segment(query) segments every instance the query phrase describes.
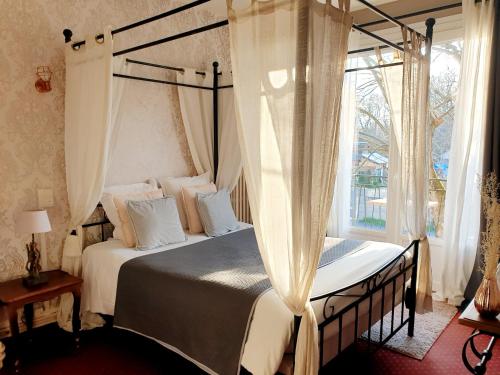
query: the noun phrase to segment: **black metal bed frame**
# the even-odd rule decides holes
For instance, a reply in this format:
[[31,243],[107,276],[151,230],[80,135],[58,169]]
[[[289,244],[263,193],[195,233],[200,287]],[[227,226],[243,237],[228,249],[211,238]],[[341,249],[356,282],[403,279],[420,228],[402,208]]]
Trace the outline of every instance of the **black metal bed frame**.
[[[325,328],[336,322],[338,326],[338,354],[342,353],[343,317],[354,309],[355,316],[353,342],[357,342],[359,334],[358,329],[360,304],[368,300],[368,350],[373,343],[377,348],[383,345],[407,324],[408,326],[408,336],[414,335],[417,268],[418,262],[419,240],[415,240],[394,259],[377,271],[364,279],[338,290],[310,298],[311,302],[324,300],[323,309],[324,321],[318,324],[320,340],[320,368],[323,368]],[[354,50],[347,53],[354,54],[372,51],[376,48],[385,48],[389,47],[402,51],[401,43],[393,43],[364,28],[389,21],[397,26],[406,27],[400,19],[428,13],[435,13],[462,5],[457,3],[392,17],[365,0],[357,0],[383,19],[359,25],[353,25],[353,28],[384,44],[378,47]],[[213,61],[213,85],[209,87],[115,73],[114,77],[207,90],[211,90],[213,94],[213,143],[214,179],[217,175],[218,159],[218,90],[232,87],[232,85],[219,86],[219,76],[218,63]],[[119,56],[228,25],[228,20],[224,20],[125,49],[114,52],[112,56]],[[159,20],[206,3],[211,0],[197,0],[154,16],[111,31],[113,35]],[[383,330],[385,310],[385,292],[392,284],[391,325],[389,334],[384,337]],[[400,319],[395,320],[396,296],[396,284],[401,276],[403,281],[402,288],[402,306]],[[435,18],[427,18],[426,23],[426,47],[429,54],[432,41],[433,27],[435,23]],[[130,63],[181,72],[185,69],[130,59],[126,60]],[[356,298],[357,299],[338,311],[330,303],[334,297]],[[403,63],[399,62],[351,69],[346,69],[345,73],[399,65]],[[110,221],[104,216],[104,220],[93,223],[86,223],[83,227],[101,226],[101,237],[104,242],[104,226]],[[373,296],[381,291],[381,307],[379,312],[373,312]],[[376,341],[371,340],[372,323],[376,324],[380,319],[380,332]],[[294,319],[294,341],[295,345],[301,318],[297,316]],[[63,30],[66,43],[70,43],[73,34],[70,29]],[[86,41],[80,41],[72,44],[73,49],[78,50]],[[410,288],[406,289],[406,275],[411,272]],[[349,290],[360,288],[364,291],[359,294],[349,294]],[[404,305],[409,309],[409,316],[404,320]],[[408,265],[406,260],[411,251],[412,261]],[[95,40],[102,40],[103,34],[98,34]],[[397,268],[397,273],[388,276]],[[205,75],[205,71],[195,73]]]
[[[343,327],[343,317],[354,309],[354,330],[351,343],[355,343],[363,332],[359,332],[360,305],[368,299],[368,312],[363,314],[368,314],[367,347],[369,352],[373,343],[379,349],[408,323],[408,333],[410,337],[414,335],[416,296],[416,286],[419,251],[419,240],[415,240],[396,257],[374,273],[356,282],[337,290],[310,298],[310,302],[323,300],[323,321],[318,324],[319,336],[319,368],[326,366],[337,356],[342,353]],[[338,326],[337,338],[338,346],[337,354],[324,365],[324,347],[325,329],[336,322]],[[401,277],[402,283],[401,312],[398,324],[395,318],[397,283]],[[330,302],[335,297],[355,298],[355,300],[337,312]],[[390,284],[391,288],[391,311],[386,313],[385,304],[385,293]],[[380,311],[373,311],[373,296],[381,291]],[[299,316],[294,316],[294,351],[301,319]],[[391,314],[390,332],[384,336],[384,316]],[[380,321],[378,340],[374,342],[371,334],[373,326]],[[410,287],[406,288],[407,281],[406,276],[411,272]],[[404,319],[404,305],[409,311],[408,317]],[[360,289],[364,292],[352,294],[352,290]],[[407,259],[411,254],[411,262],[407,263]]]

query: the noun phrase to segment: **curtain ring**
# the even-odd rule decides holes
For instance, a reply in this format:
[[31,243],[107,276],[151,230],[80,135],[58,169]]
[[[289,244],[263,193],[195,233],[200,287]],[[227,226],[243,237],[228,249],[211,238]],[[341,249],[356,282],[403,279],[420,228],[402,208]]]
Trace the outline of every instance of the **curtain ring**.
[[104,36],[101,34],[96,34],[95,39],[96,43],[101,44],[105,43],[104,42]]

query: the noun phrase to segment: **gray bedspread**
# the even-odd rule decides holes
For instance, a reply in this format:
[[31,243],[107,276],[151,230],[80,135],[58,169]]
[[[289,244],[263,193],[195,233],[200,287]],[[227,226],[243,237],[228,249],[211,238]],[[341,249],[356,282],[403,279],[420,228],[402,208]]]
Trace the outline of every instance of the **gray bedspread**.
[[[114,321],[115,326],[131,330],[158,340],[197,364],[209,372],[221,374],[238,374],[245,341],[255,305],[260,295],[271,287],[261,259],[253,229],[245,229],[208,240],[178,248],[132,259],[123,264],[119,272]],[[345,240],[323,253],[320,266],[330,263],[359,247],[362,241]]]

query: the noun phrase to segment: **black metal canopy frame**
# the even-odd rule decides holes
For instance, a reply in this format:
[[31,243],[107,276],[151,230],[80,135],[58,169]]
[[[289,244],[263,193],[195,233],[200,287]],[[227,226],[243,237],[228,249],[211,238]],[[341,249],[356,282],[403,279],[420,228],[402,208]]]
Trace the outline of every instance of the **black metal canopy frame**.
[[[378,48],[385,48],[389,47],[403,52],[402,42],[394,43],[364,28],[385,22],[389,22],[401,27],[405,27],[421,36],[421,34],[403,24],[400,19],[428,13],[434,13],[462,5],[458,3],[393,17],[389,15],[365,0],[357,0],[383,19],[360,25],[353,24],[352,28],[384,44]],[[114,52],[112,56],[119,56],[173,41],[229,25],[227,20],[223,20],[156,40]],[[218,62],[213,62],[214,81],[211,87],[176,82],[151,78],[114,73],[113,77],[142,81],[208,90],[212,90],[214,103],[218,101],[218,90],[234,87],[230,85],[218,86],[217,75],[221,74],[218,70]],[[196,0],[157,15],[118,28],[111,31],[111,35],[115,35],[171,16],[207,3],[211,0]],[[218,117],[214,105],[214,179],[217,175],[218,159],[217,137]],[[131,59],[127,59],[127,62],[147,66],[175,71],[184,72],[183,68],[168,66]],[[346,69],[346,73],[398,65],[402,65],[402,61],[393,63],[365,67]],[[426,20],[427,29],[426,36],[430,42],[432,38],[432,29],[435,21],[432,17]],[[73,34],[70,29],[63,29],[66,44],[71,43]],[[374,50],[374,48],[365,48],[347,52],[351,54],[355,54]],[[80,41],[72,43],[72,49],[78,50],[86,41]],[[103,40],[104,34],[97,34],[95,40]],[[205,75],[204,71],[195,73]]]
[[[369,326],[371,327],[373,313],[372,308],[372,300],[375,292],[381,292],[383,301],[386,287],[391,285],[393,289],[392,298],[392,318],[390,334],[386,338],[382,338],[382,325],[378,346],[384,345],[398,330],[408,323],[408,335],[413,336],[415,317],[416,282],[418,251],[418,241],[414,241],[403,253],[376,273],[350,287],[359,286],[366,289],[358,301],[350,304],[339,312],[335,312],[331,302],[332,296],[343,297],[349,297],[346,288],[312,298],[311,301],[324,300],[324,310],[329,309],[333,312],[325,316],[325,321],[318,326],[320,337],[321,367],[323,363],[323,340],[325,327],[334,322],[338,322],[339,354],[342,349],[342,337],[343,332],[342,317],[349,311],[355,310],[356,321],[355,336],[357,336],[357,324],[360,302],[369,299]],[[403,52],[402,42],[394,43],[364,28],[382,23],[389,22],[400,27],[405,27],[423,37],[420,33],[403,24],[400,20],[406,18],[424,14],[435,13],[462,5],[457,3],[393,17],[364,0],[357,0],[382,18],[378,21],[352,26],[356,30],[382,43],[378,48],[392,48]],[[114,77],[207,90],[211,90],[213,94],[213,146],[214,180],[217,176],[218,160],[218,90],[232,87],[232,85],[219,86],[219,76],[218,63],[213,61],[213,86],[206,86],[114,73]],[[113,56],[123,55],[215,29],[228,25],[228,20],[223,20],[149,42],[114,52]],[[406,272],[411,272],[411,286],[406,293],[404,285],[402,298],[409,310],[409,316],[405,321],[402,314],[399,327],[394,328],[395,293],[394,289],[399,276],[405,278]],[[119,28],[111,31],[112,36],[171,16],[206,3],[211,0],[197,0],[165,12]],[[427,18],[426,23],[426,53],[430,54],[435,18]],[[173,71],[184,72],[183,68],[168,66],[131,59],[126,60],[130,63]],[[345,73],[387,67],[403,64],[400,62],[350,69],[346,69]],[[383,272],[395,267],[399,267],[397,274],[391,277],[382,276]],[[71,30],[66,29],[63,32],[66,43],[71,43],[73,34]],[[347,52],[353,54],[372,51],[376,48],[365,48]],[[86,41],[80,41],[72,44],[72,48],[78,50]],[[410,251],[412,256],[412,261],[410,265],[406,265],[405,257]],[[295,334],[297,334],[300,321],[300,317],[295,317]],[[84,226],[104,225],[107,221],[90,224]],[[95,40],[102,40],[105,36],[98,34]],[[371,328],[368,332],[368,341],[370,342]],[[196,72],[196,74],[205,75],[205,72]],[[381,317],[384,311],[380,311]]]

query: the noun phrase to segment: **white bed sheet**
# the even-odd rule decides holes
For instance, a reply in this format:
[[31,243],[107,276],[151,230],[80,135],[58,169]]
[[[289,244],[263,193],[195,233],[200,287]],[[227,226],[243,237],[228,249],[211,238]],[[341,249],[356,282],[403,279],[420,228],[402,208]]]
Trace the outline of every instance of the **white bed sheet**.
[[[83,253],[82,262],[83,273],[82,304],[81,311],[113,315],[119,270],[122,264],[131,259],[184,246],[209,239],[205,234],[188,235],[188,241],[179,244],[175,244],[148,251],[139,251],[124,247],[120,240],[111,240],[89,246]],[[277,371],[292,334],[293,324],[293,315],[279,298],[272,288],[263,294],[257,301],[242,359],[242,365],[253,374],[273,374]],[[362,279],[391,261],[404,249],[399,245],[366,241],[358,251],[318,270],[312,294],[318,295],[339,289]],[[323,301],[316,301],[313,306],[318,322],[323,321]],[[348,298],[336,297],[329,301],[336,304],[336,311],[350,302]],[[332,246],[341,239],[327,238],[325,242],[325,248]],[[252,226],[241,223],[241,230]]]

